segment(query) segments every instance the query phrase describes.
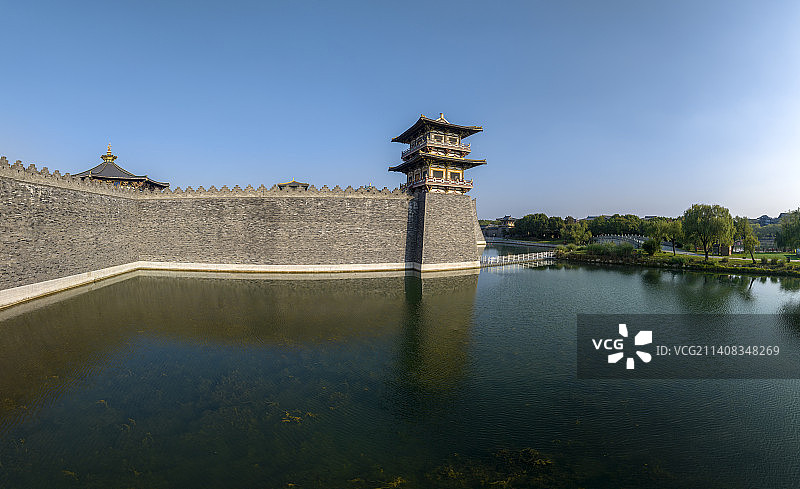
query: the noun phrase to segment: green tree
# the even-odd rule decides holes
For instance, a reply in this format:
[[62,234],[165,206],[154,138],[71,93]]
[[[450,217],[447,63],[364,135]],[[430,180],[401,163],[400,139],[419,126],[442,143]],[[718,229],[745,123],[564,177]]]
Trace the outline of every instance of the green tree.
[[749,253],[754,264],[756,263],[754,256],[754,250],[761,244],[755,234],[749,219],[738,216],[734,218],[735,238],[741,240],[745,253]]
[[588,227],[594,236],[597,236],[603,234],[609,234],[607,224],[607,220],[604,216],[600,216],[588,222]]
[[563,237],[568,241],[578,244],[583,244],[588,242],[591,238],[592,234],[588,227],[587,223],[584,220],[566,225],[563,232]]
[[537,214],[529,214],[520,219],[515,222],[515,234],[524,237],[529,237],[538,238],[546,226],[547,220],[547,216],[538,212]]
[[776,240],[776,245],[782,248],[788,248],[795,249],[800,247],[800,208],[799,208],[783,218],[780,224],[780,228],[777,233]]
[[556,239],[561,237],[561,231],[564,226],[564,220],[560,217],[554,216],[547,219],[546,234],[546,239]]
[[679,219],[675,219],[669,222],[666,229],[666,235],[667,240],[671,242],[672,245],[673,255],[676,255],[676,243],[684,239],[684,237],[682,221],[679,217]]
[[533,215],[531,235],[538,239],[545,238],[548,224],[548,216],[543,213],[537,213]]
[[644,228],[645,235],[655,240],[660,243],[667,237],[667,233],[669,222],[664,218],[658,217],[652,219],[649,221],[645,221]]
[[760,242],[757,237],[753,234],[749,234],[744,237],[742,241],[744,250],[745,252],[750,254],[753,264],[757,263],[754,257],[754,250],[760,246]]
[[719,205],[695,204],[684,212],[683,221],[683,225],[684,231],[687,235],[695,237],[702,245],[704,251],[705,259],[707,262],[710,247],[714,242],[718,242],[722,245],[731,242],[734,231],[734,225],[733,220],[728,209]]
[[660,241],[653,238],[650,238],[642,244],[642,248],[646,253],[650,255],[654,255],[660,248]]

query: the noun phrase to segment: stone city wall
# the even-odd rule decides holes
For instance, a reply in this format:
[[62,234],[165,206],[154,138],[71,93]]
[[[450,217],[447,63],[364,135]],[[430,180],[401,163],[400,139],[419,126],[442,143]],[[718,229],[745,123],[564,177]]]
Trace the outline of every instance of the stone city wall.
[[65,185],[59,185],[60,176],[49,179],[40,174],[25,173],[18,167],[19,174],[11,176],[8,168],[0,170],[0,290],[30,284],[127,263],[138,260],[138,250],[135,245],[136,213],[137,200],[117,195],[111,195],[99,187],[97,192],[76,189],[76,182],[64,180]]
[[366,269],[356,266],[382,264],[384,269],[445,269],[474,267],[478,258],[474,229],[477,224],[473,201],[467,195],[423,194],[413,197],[397,190],[366,188],[286,190],[246,187],[174,190],[145,192],[88,181],[18,163],[12,165],[0,158],[0,248],[0,291],[130,263],[227,264],[232,265],[277,266],[267,271],[302,271],[284,267],[321,265],[338,266],[337,271]]

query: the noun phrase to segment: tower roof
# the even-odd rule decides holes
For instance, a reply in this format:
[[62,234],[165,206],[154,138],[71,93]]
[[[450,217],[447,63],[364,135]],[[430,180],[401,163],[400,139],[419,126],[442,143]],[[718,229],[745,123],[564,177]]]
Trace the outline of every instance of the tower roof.
[[440,117],[436,119],[429,118],[421,114],[419,119],[408,129],[400,135],[392,139],[392,142],[410,143],[422,132],[432,129],[437,129],[458,134],[463,138],[484,130],[481,126],[465,126],[453,124],[446,120],[441,112]]
[[428,153],[420,152],[418,157],[413,158],[398,165],[389,168],[389,171],[404,172],[415,167],[421,160],[431,160],[439,162],[446,162],[455,163],[467,169],[486,164],[486,160],[484,159],[479,160],[446,156]]

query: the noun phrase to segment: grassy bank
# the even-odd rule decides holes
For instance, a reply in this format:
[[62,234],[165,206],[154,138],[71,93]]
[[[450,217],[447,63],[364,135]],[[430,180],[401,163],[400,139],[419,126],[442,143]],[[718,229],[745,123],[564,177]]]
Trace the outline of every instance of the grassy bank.
[[[754,254],[754,258],[759,262],[762,258],[770,260],[775,259],[782,259],[786,261],[790,260],[798,260],[798,257],[793,253],[769,252],[758,252]],[[731,255],[733,257],[746,259],[751,260],[750,254],[740,253],[735,253]]]
[[789,262],[780,259],[772,260],[757,260],[756,265],[750,260],[729,259],[725,257],[710,257],[706,262],[703,257],[683,255],[674,255],[664,252],[659,252],[654,255],[647,255],[638,250],[634,250],[632,246],[603,244],[581,247],[559,248],[556,252],[557,258],[569,261],[599,264],[624,265],[632,265],[659,268],[733,274],[745,274],[765,276],[779,276],[800,277],[800,262]]

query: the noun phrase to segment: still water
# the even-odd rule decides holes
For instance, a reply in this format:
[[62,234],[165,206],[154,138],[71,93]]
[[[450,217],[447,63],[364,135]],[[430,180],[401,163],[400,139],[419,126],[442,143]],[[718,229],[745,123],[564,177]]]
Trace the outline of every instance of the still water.
[[[800,478],[800,380],[576,380],[576,314],[581,313],[781,313],[793,317],[800,309],[800,281],[757,279],[630,268],[555,265],[537,268],[511,267],[484,269],[478,274],[432,278],[400,277],[304,280],[166,276],[142,274],[85,292],[5,311],[0,318],[0,488],[228,487],[371,488],[398,487],[796,487]],[[791,345],[800,344],[800,327],[769,332]]]

